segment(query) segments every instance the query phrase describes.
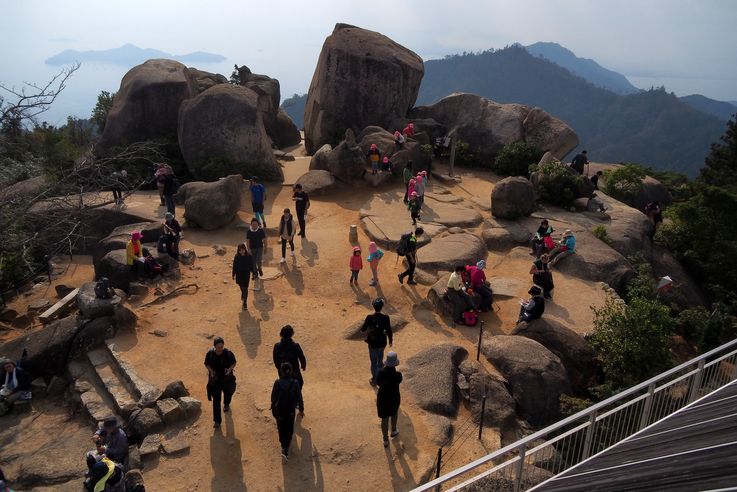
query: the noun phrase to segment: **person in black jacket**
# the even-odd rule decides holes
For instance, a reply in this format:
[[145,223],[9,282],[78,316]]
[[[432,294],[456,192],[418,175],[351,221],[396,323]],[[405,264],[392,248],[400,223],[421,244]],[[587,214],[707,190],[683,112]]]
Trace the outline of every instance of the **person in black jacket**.
[[389,446],[389,422],[391,419],[391,438],[395,437],[400,433],[397,429],[397,421],[398,411],[401,401],[399,386],[402,381],[402,374],[395,369],[399,365],[398,355],[391,350],[387,355],[384,366],[378,373],[376,379],[376,383],[379,388],[377,394],[377,410],[379,418],[381,418],[381,426],[384,448]]
[[286,249],[287,243],[289,243],[292,259],[295,255],[294,248],[294,238],[295,232],[293,224],[293,219],[289,208],[285,208],[281,217],[280,220],[278,233],[281,240],[281,256],[280,263],[285,263]]
[[9,359],[2,359],[1,363],[3,368],[3,375],[0,381],[2,384],[0,391],[0,398],[4,399],[11,405],[16,401],[20,399],[26,400],[31,398],[31,377],[25,370],[17,366],[15,362]]
[[543,315],[545,307],[545,301],[540,287],[536,286],[532,286],[528,292],[532,297],[528,300],[524,300],[520,301],[520,305],[521,305],[518,323],[524,321],[531,321],[539,318]]
[[234,258],[232,269],[232,277],[239,286],[241,290],[242,308],[247,310],[247,304],[248,292],[251,275],[255,275],[255,270],[252,256],[249,254],[245,244],[242,243],[237,246],[237,253]]
[[383,298],[377,298],[372,302],[375,312],[367,316],[361,328],[361,332],[367,332],[367,336],[365,340],[368,345],[371,371],[370,385],[375,386],[378,373],[383,366],[383,358],[384,350],[387,344],[387,338],[390,348],[393,343],[393,335],[389,316],[381,313],[384,303]]
[[280,332],[281,341],[274,345],[273,352],[273,361],[279,375],[281,377],[280,369],[285,362],[290,364],[292,372],[292,377],[298,381],[301,390],[303,386],[304,382],[300,369],[300,366],[302,371],[306,371],[306,359],[300,344],[293,341],[294,329],[289,325],[285,325]]
[[223,411],[228,412],[232,397],[236,388],[236,379],[234,373],[234,368],[236,364],[236,359],[233,353],[224,347],[224,339],[216,336],[213,342],[214,347],[208,351],[205,357],[204,363],[208,370],[208,378],[207,390],[208,400],[212,399],[213,407],[214,428],[219,428],[221,424],[221,395],[223,398]]
[[299,408],[299,416],[304,418],[304,404],[299,384],[296,380],[292,378],[292,365],[286,362],[280,366],[280,378],[275,381],[272,388],[271,397],[271,406],[272,414],[276,420],[281,448],[281,455],[284,462],[288,461],[288,453],[294,431],[295,412],[295,408]]
[[175,209],[174,196],[178,190],[178,181],[176,177],[172,174],[167,174],[164,179],[163,195],[167,211],[173,215],[175,215]]

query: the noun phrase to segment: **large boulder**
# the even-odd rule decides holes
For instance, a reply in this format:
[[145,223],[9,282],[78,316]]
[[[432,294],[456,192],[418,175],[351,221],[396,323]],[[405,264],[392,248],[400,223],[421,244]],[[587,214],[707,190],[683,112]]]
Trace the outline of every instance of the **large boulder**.
[[315,170],[329,171],[328,166],[328,157],[333,147],[329,144],[324,144],[314,153],[310,161],[309,168],[310,171]]
[[569,379],[574,389],[583,391],[587,389],[597,375],[597,365],[595,361],[595,352],[582,336],[555,320],[548,317],[544,317],[528,322],[520,322],[511,334],[529,338],[538,342],[558,357],[567,371]]
[[93,264],[98,262],[104,256],[109,252],[116,249],[124,249],[130,239],[132,232],[137,231],[142,233],[142,243],[152,243],[156,244],[163,230],[163,223],[155,222],[140,222],[116,227],[108,236],[100,240],[94,248],[93,253]]
[[[462,203],[456,203],[446,200],[444,195],[426,194],[421,213],[422,221],[440,224],[449,228],[454,227],[475,227],[483,221],[481,215],[470,207]],[[450,198],[456,198],[451,195]]]
[[53,322],[33,332],[0,345],[0,356],[16,360],[20,359],[25,349],[27,355],[23,366],[35,376],[49,375],[49,376],[62,374],[65,370],[68,357],[72,347],[72,343],[79,329],[78,317],[70,316]]
[[345,138],[334,149],[326,144],[319,148],[318,152],[314,155],[310,162],[309,170],[327,170],[338,179],[346,183],[355,185],[362,182],[362,178],[366,170],[367,161],[366,157],[361,148],[356,142],[354,134],[352,130],[348,129],[345,133]]
[[182,104],[179,114],[178,135],[181,152],[190,172],[197,178],[211,180],[236,173],[246,176],[256,175],[263,181],[283,181],[283,173],[272,153],[271,142],[264,125],[263,115],[259,107],[259,96],[251,89],[230,84],[218,84]]
[[507,177],[496,184],[493,189],[491,195],[492,216],[502,219],[517,219],[531,214],[535,206],[535,194],[533,185],[530,181],[522,177]]
[[88,320],[83,320],[80,328],[73,340],[70,350],[71,357],[86,356],[87,352],[102,345],[105,341],[114,337],[118,331],[117,322],[115,316],[106,316]]
[[336,182],[335,178],[329,171],[323,170],[311,170],[301,176],[296,180],[296,184],[300,184],[303,188],[304,191],[311,195],[316,195],[326,193],[336,188]]
[[405,385],[410,391],[421,408],[430,412],[450,417],[456,415],[458,400],[456,392],[457,367],[468,354],[463,347],[449,343],[444,343],[435,345],[416,354],[406,361],[404,373]]
[[408,161],[412,161],[412,169],[414,173],[424,170],[429,172],[431,168],[431,154],[422,152],[421,147],[421,143],[413,138],[407,137],[406,142],[400,150],[395,143],[394,137],[392,133],[378,126],[368,126],[362,130],[356,138],[360,146],[364,156],[368,153],[371,144],[376,144],[383,158],[385,156],[389,157],[396,172],[399,173],[406,167]]
[[192,67],[187,67],[194,80],[196,90],[197,94],[201,93],[215,85],[222,84],[226,84],[229,82],[225,75],[212,73],[197,69]]
[[76,300],[83,317],[89,320],[106,316],[112,316],[116,308],[123,300],[116,294],[109,298],[100,299],[96,297],[95,290],[95,282],[86,282],[79,289]]
[[133,276],[131,271],[131,267],[127,265],[126,249],[115,249],[107,253],[94,264],[96,278],[104,277],[108,278],[112,287],[128,292]]
[[[276,122],[280,99],[280,85],[278,80],[264,75],[250,73],[250,69],[248,76],[241,78],[240,85],[249,89],[256,93],[258,97],[257,105],[263,121],[267,133],[273,141],[276,133]],[[242,70],[238,71],[243,74]],[[240,67],[243,69],[248,67]]]
[[197,90],[196,80],[187,67],[177,61],[162,59],[152,59],[129,70],[123,78],[112,107],[108,113],[103,133],[97,145],[98,152],[104,153],[115,147],[148,140],[163,140],[175,142],[177,138],[177,122],[179,109],[182,102],[194,96]]
[[452,94],[429,106],[415,107],[410,113],[410,118],[431,118],[446,127],[449,133],[455,133],[458,138],[469,145],[469,150],[485,161],[493,161],[497,154],[505,145],[519,141],[525,141],[535,145],[542,151],[548,151],[560,160],[578,145],[578,139],[574,131],[562,121],[549,115],[541,109],[519,104],[500,104],[475,94],[457,93]]
[[[498,428],[503,431],[516,423],[515,402],[504,383],[498,379],[492,378],[486,371],[478,371],[468,376],[470,402],[473,421],[479,424],[483,414],[483,420],[484,426]],[[486,401],[482,415],[481,409],[484,396],[486,396]]]
[[421,248],[418,253],[418,258],[419,264],[424,269],[434,271],[442,270],[447,271],[453,271],[454,267],[459,264],[467,265],[474,264],[478,261],[486,258],[487,254],[483,241],[473,234],[463,232],[456,234],[452,234],[442,237],[433,239],[429,244]]
[[243,190],[243,178],[239,175],[231,175],[226,178],[213,182],[193,182],[187,183],[181,187],[178,194],[183,195],[185,209],[184,216],[188,223],[192,223],[206,230],[218,229],[232,221],[241,205],[241,200],[244,195]]
[[559,399],[562,394],[571,394],[571,389],[566,370],[559,358],[542,345],[534,340],[520,336],[485,336],[482,346],[482,351],[487,358],[502,374],[508,382],[517,405],[518,414],[534,426],[541,427],[556,421],[560,417]]
[[482,237],[488,250],[492,251],[505,252],[522,245],[528,245],[532,234],[522,225],[517,222],[500,219],[492,219],[487,220],[490,227],[482,232]]
[[305,145],[308,153],[313,153],[325,143],[335,145],[346,128],[358,132],[368,125],[376,125],[388,128],[392,121],[405,116],[415,102],[424,70],[422,59],[416,54],[381,34],[345,24],[336,24],[333,32],[325,41],[309,88],[305,111]]
[[295,124],[284,109],[279,108],[276,116],[273,133],[270,135],[274,144],[280,148],[297,145],[301,142],[301,133]]

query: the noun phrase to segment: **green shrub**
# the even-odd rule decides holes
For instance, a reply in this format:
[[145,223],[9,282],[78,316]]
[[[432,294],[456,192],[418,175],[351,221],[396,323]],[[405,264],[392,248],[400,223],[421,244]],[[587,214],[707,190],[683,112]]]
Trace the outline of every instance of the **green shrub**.
[[633,198],[638,195],[643,188],[642,180],[646,175],[646,171],[641,166],[632,163],[628,163],[623,166],[616,169],[608,170],[604,171],[604,176],[606,183],[605,193],[621,201],[625,201]]
[[727,306],[719,302],[713,304],[711,313],[702,307],[684,310],[679,315],[677,321],[684,334],[693,340],[696,344],[700,352],[704,353],[723,344],[737,336],[734,318],[729,313]]
[[672,358],[668,346],[668,338],[674,321],[668,308],[656,300],[637,297],[631,300],[628,305],[610,297],[602,308],[593,308],[595,330],[589,338],[589,342],[602,359],[607,386],[612,391],[621,390],[643,381],[666,370],[672,366]]
[[427,157],[431,157],[433,153],[433,146],[429,144],[422,144],[420,147],[420,151],[423,155]]
[[607,244],[610,245],[612,242],[608,235],[606,227],[602,225],[598,225],[592,230],[592,234],[597,238]]
[[577,191],[582,185],[585,178],[577,173],[570,172],[570,168],[556,161],[540,165],[534,165],[530,167],[531,172],[536,173],[533,183],[537,193],[544,202],[562,206],[567,206],[577,197]]
[[491,167],[494,172],[503,176],[521,176],[528,177],[530,166],[537,164],[544,153],[534,145],[520,141],[505,145],[497,155],[494,162]]
[[475,167],[481,166],[482,164],[481,160],[475,152],[471,151],[469,144],[459,139],[456,143],[455,154],[455,163],[462,166]]
[[655,291],[657,283],[653,275],[652,266],[640,252],[626,257],[635,270],[636,274],[629,282],[626,287],[625,298],[627,302],[636,298],[655,299]]

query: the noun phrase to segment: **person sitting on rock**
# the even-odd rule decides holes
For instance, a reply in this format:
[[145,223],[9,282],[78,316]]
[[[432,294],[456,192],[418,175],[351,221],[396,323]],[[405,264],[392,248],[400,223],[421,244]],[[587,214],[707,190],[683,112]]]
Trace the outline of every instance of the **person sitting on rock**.
[[466,267],[466,272],[469,277],[469,282],[471,289],[481,297],[481,301],[479,305],[479,311],[486,312],[492,310],[493,292],[488,281],[487,281],[485,272],[486,260],[480,260],[474,265],[470,265]]
[[534,284],[539,286],[543,289],[544,299],[552,299],[552,291],[554,288],[552,273],[549,269],[549,254],[542,254],[538,259],[534,260],[529,273],[532,274],[532,280]]
[[171,212],[167,212],[165,216],[165,220],[163,224],[164,230],[163,229],[164,242],[167,254],[178,261],[179,255],[179,245],[182,235],[182,227]]
[[131,233],[131,238],[126,245],[126,261],[132,272],[135,276],[139,277],[143,276],[144,263],[145,259],[143,254],[142,235],[138,230]]
[[[546,250],[548,249],[546,243],[546,238],[550,238],[550,237],[554,230],[549,224],[548,219],[543,219],[535,234],[530,241],[531,255],[538,257]],[[548,245],[552,244],[552,240],[548,239]]]
[[592,193],[587,202],[587,211],[595,212],[599,212],[603,213],[607,210],[603,202],[598,198],[596,193]]
[[372,143],[368,152],[367,151],[367,156],[370,162],[372,171],[372,175],[377,174],[379,167],[379,162],[381,157],[381,153],[376,144]]
[[545,301],[542,295],[542,290],[537,286],[532,286],[528,292],[532,297],[527,300],[520,300],[520,305],[521,305],[518,322],[526,321],[528,322],[542,317],[545,307]]
[[394,132],[395,145],[396,144],[399,150],[401,150],[402,149],[406,139],[405,138],[403,134],[399,131],[398,130]]
[[119,425],[116,417],[108,417],[103,423],[102,427],[93,435],[92,439],[95,444],[95,448],[87,453],[86,458],[87,465],[90,472],[103,456],[116,463],[124,465],[128,455],[128,437]]
[[3,370],[2,386],[0,389],[0,398],[5,401],[8,409],[14,403],[19,400],[30,400],[32,396],[31,389],[31,379],[29,374],[23,369],[17,366],[15,362],[9,359],[1,359]]
[[88,492],[102,492],[115,490],[119,490],[118,486],[124,478],[124,473],[122,465],[114,462],[105,455],[101,455],[99,459],[91,466],[88,475],[84,483],[84,490]]
[[447,286],[447,294],[452,306],[452,314],[454,322],[458,324],[466,324],[462,316],[465,311],[476,309],[473,303],[471,296],[467,293],[465,284],[463,281],[463,275],[465,271],[465,266],[461,265],[457,265],[449,278]]
[[594,189],[596,190],[600,189],[598,187],[598,182],[601,177],[604,173],[601,171],[597,171],[590,179],[591,183],[594,185]]
[[414,137],[414,125],[411,121],[403,130],[402,134],[408,137]]
[[549,254],[550,259],[549,268],[551,268],[556,265],[558,261],[565,257],[575,253],[576,239],[571,230],[567,229],[562,240],[559,243]]

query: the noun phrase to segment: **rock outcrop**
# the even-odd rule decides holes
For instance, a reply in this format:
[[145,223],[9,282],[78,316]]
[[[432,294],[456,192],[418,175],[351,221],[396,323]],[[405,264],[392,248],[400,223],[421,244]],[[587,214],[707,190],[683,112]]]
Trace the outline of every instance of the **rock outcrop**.
[[179,145],[183,156],[192,175],[200,179],[212,180],[235,173],[248,177],[255,175],[265,181],[283,181],[283,173],[272,152],[270,139],[264,125],[263,112],[259,105],[261,100],[256,92],[248,88],[227,84],[218,84],[195,97],[182,103],[179,113],[178,129]]
[[319,148],[311,160],[309,170],[327,170],[342,182],[354,185],[361,183],[363,176],[366,171],[366,157],[360,147],[356,142],[355,137],[351,129],[345,131],[345,138],[334,149],[326,144]]
[[316,195],[332,191],[336,186],[336,181],[334,176],[329,171],[323,170],[310,170],[297,179],[296,184],[302,185],[304,191],[311,195]]
[[530,181],[522,177],[508,177],[503,179],[494,186],[491,195],[491,210],[493,216],[502,219],[517,219],[531,214],[535,206],[535,194],[533,185]]
[[416,100],[424,70],[422,59],[416,54],[381,34],[345,24],[336,24],[334,31],[325,41],[309,89],[305,111],[305,145],[308,153],[313,153],[325,143],[336,144],[347,128],[359,133],[365,126],[376,125],[388,128],[392,120],[405,117]]
[[430,412],[450,417],[456,414],[458,401],[455,389],[457,378],[457,367],[468,354],[464,348],[450,343],[442,343],[424,350],[409,358],[406,362],[404,373],[405,384],[421,408]]
[[196,94],[197,90],[196,78],[187,67],[177,61],[162,59],[152,59],[129,70],[123,78],[112,107],[108,114],[104,131],[96,147],[99,153],[105,153],[115,147],[148,140],[164,140],[175,142],[177,138],[177,128],[178,114],[181,103]]
[[578,145],[578,139],[574,131],[562,121],[553,117],[541,109],[519,104],[500,104],[477,95],[464,93],[452,94],[429,106],[416,107],[410,113],[410,118],[431,118],[444,126],[449,133],[454,132],[464,142],[469,143],[469,150],[485,161],[493,160],[498,152],[506,145],[518,141],[524,141],[535,145],[543,151],[549,151],[560,160]]
[[196,91],[197,94],[201,93],[215,85],[228,83],[228,79],[221,74],[212,73],[197,69],[193,67],[187,67],[190,73],[194,79]]
[[434,271],[442,270],[447,271],[453,271],[454,267],[459,264],[467,265],[474,264],[481,259],[485,259],[487,254],[484,243],[477,236],[464,232],[433,239],[428,245],[421,248],[418,254],[420,258],[420,264],[423,269]]
[[228,224],[236,215],[244,195],[243,188],[244,181],[240,175],[232,175],[214,182],[193,182],[187,183],[180,188],[178,195],[182,195],[185,208],[184,216],[188,223],[192,223],[206,230],[213,230]]
[[297,145],[301,142],[301,133],[284,109],[279,108],[275,119],[274,128],[270,136],[275,146],[280,148]]

